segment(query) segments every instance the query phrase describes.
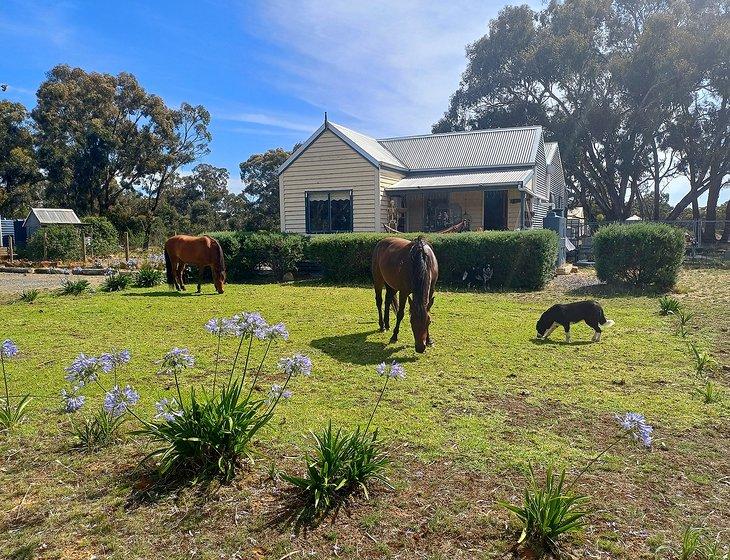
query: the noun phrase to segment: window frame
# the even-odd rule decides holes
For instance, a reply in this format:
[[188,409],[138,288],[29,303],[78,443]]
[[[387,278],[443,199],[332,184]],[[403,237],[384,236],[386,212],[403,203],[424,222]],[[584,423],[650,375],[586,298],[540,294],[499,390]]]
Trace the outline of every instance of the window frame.
[[[305,191],[305,229],[307,234],[321,234],[344,233],[349,233],[353,232],[354,214],[353,193],[353,189],[333,189],[329,190]],[[348,193],[350,202],[350,210],[349,229],[341,230],[336,230],[332,229],[332,193]],[[327,218],[328,224],[328,229],[321,231],[313,231],[311,227],[310,218],[310,209],[309,207],[310,195],[323,195],[327,195],[328,214]]]

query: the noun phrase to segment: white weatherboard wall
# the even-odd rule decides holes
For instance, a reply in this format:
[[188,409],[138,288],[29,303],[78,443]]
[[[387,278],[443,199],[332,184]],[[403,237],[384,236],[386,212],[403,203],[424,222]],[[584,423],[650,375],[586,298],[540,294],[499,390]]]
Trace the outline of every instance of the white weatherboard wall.
[[388,219],[388,212],[389,198],[384,189],[396,183],[407,176],[399,171],[384,169],[381,168],[379,175],[379,185],[378,194],[380,205],[379,220],[374,231],[380,232],[384,231],[383,224],[387,223]]
[[358,232],[380,231],[381,227],[380,223],[376,223],[376,212],[380,205],[375,189],[379,181],[378,169],[329,130],[325,130],[279,177],[280,189],[281,231],[306,233],[306,207],[305,200],[306,192],[353,190],[353,231]]

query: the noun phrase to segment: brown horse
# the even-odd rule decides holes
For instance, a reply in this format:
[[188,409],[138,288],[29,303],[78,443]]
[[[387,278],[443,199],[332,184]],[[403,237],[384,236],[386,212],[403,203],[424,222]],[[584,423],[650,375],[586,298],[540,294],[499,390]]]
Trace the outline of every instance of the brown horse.
[[186,264],[199,266],[197,292],[200,293],[201,289],[200,281],[204,268],[208,266],[212,269],[215,288],[219,294],[223,294],[226,274],[223,252],[218,241],[208,236],[200,236],[176,235],[167,240],[164,247],[167,281],[170,286],[174,286],[176,290],[185,290],[184,279],[184,270]]
[[[389,329],[390,307],[397,313],[395,326],[390,342],[397,342],[400,324],[404,314],[406,299],[410,302],[410,321],[415,340],[415,350],[422,354],[433,343],[429,333],[430,317],[429,312],[433,304],[435,287],[438,276],[438,263],[431,247],[424,238],[420,237],[411,242],[403,238],[389,237],[379,241],[374,250],[372,260],[372,272],[381,333]],[[382,290],[384,286],[386,290],[385,307],[385,317],[382,308]]]

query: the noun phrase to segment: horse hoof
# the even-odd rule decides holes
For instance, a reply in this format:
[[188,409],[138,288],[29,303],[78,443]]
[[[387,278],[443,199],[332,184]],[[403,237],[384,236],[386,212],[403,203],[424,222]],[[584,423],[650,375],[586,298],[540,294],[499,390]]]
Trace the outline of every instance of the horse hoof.
[[430,341],[427,341],[426,345],[430,347],[433,347],[434,346],[434,342],[432,340],[428,340]]
[[398,340],[396,336],[392,336],[390,339],[390,343],[394,343]]
[[385,332],[386,330],[386,328],[381,326],[379,329],[379,332]]

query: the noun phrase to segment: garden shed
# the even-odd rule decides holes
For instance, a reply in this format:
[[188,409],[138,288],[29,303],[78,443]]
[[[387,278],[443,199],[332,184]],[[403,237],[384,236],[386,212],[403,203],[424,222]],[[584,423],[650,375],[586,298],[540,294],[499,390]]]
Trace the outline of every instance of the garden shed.
[[23,224],[28,240],[40,228],[52,225],[63,225],[82,226],[82,223],[78,217],[72,209],[42,208],[32,208],[30,211]]
[[281,231],[295,233],[458,231],[540,229],[549,210],[563,211],[566,203],[564,174],[558,144],[545,141],[542,127],[532,126],[376,139],[332,122],[325,117],[324,123],[279,168]]

